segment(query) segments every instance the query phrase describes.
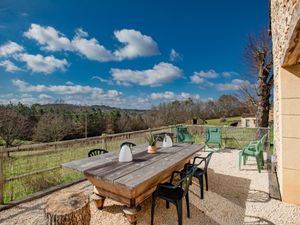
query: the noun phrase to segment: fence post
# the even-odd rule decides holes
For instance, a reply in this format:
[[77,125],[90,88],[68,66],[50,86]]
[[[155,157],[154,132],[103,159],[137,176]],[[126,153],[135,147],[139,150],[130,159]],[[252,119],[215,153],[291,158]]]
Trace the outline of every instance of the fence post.
[[[106,134],[101,135],[103,136],[102,142],[102,146],[104,149],[108,151],[107,146]],[[104,146],[105,147],[103,147],[103,146]]]
[[2,151],[0,149],[0,205],[3,205],[4,203],[4,162],[3,157],[4,155]]
[[85,138],[87,138],[87,125],[88,127],[87,123],[87,118],[88,120],[87,115],[87,113],[85,113]]

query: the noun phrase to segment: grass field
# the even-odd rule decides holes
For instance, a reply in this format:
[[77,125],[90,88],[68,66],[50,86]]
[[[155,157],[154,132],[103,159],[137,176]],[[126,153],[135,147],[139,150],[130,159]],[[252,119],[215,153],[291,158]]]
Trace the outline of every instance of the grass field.
[[209,125],[213,125],[220,126],[229,125],[235,122],[240,122],[241,118],[240,116],[235,116],[237,117],[230,117],[226,118],[226,121],[222,122],[221,122],[219,118],[217,119],[212,119],[206,120],[208,126]]

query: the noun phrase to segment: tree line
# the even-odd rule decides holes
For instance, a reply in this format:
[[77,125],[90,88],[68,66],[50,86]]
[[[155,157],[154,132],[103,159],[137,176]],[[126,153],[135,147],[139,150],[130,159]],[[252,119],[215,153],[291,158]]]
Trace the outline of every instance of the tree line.
[[184,123],[192,119],[196,119],[204,121],[211,118],[219,118],[240,115],[244,113],[249,113],[249,107],[243,102],[233,95],[222,95],[219,99],[206,101],[195,101],[191,99],[183,101],[175,101],[168,103],[163,103],[148,110],[142,111],[128,111],[120,109],[115,109],[108,111],[95,106],[86,107],[63,104],[56,104],[44,106],[36,104],[28,106],[21,103],[5,105],[0,106],[0,137],[4,140],[6,147],[12,146],[16,139],[26,140],[38,142],[48,142],[72,139],[88,137],[101,135],[105,133],[109,134],[141,130],[156,127]]

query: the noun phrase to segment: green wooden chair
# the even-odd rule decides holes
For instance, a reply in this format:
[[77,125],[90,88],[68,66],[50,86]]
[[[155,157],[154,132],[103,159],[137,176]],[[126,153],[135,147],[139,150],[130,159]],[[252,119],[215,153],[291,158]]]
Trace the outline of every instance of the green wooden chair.
[[179,126],[181,127],[176,127],[176,134],[178,143],[188,143],[193,144],[194,142],[193,137],[189,132],[187,128],[188,127],[183,127]]
[[222,141],[221,128],[214,127],[210,127],[206,129],[205,136],[205,146],[206,146],[211,149],[213,148],[211,147],[218,147],[218,151],[220,151],[222,145]]
[[264,162],[263,153],[265,145],[265,142],[267,138],[267,134],[264,134],[262,138],[256,141],[253,141],[248,144],[250,145],[248,145],[241,150],[239,154],[239,169],[241,169],[241,164],[246,165],[246,164],[248,157],[255,157],[256,159],[258,172],[260,173],[261,172],[261,168],[264,166]]

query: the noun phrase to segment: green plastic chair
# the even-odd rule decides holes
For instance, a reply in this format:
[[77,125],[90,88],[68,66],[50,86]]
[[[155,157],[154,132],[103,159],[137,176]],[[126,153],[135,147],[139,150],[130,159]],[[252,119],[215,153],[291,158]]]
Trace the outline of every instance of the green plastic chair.
[[188,143],[193,144],[194,142],[192,135],[190,134],[187,128],[188,127],[176,127],[176,134],[178,143]]
[[267,138],[267,134],[264,134],[262,138],[256,141],[253,141],[248,145],[241,150],[239,154],[239,169],[241,169],[241,164],[246,165],[246,164],[248,157],[255,157],[256,159],[258,172],[261,173],[261,169],[264,165],[263,151],[264,151],[265,142]]
[[210,127],[206,129],[205,136],[205,145],[209,148],[217,146],[218,148],[218,152],[221,149],[222,143],[221,128],[214,127]]

